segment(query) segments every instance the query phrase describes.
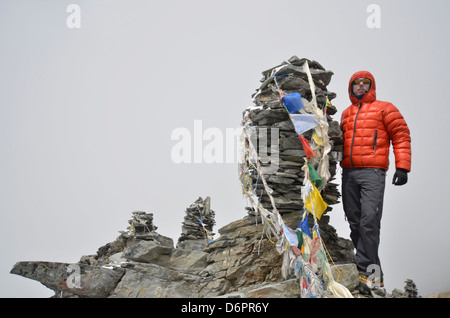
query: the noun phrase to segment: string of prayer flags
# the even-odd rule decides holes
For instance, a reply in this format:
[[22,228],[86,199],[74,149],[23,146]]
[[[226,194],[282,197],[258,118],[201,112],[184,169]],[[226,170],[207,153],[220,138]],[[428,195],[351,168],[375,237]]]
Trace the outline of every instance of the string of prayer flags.
[[208,244],[212,242],[213,241],[213,237],[212,233],[208,230],[206,229],[205,224],[201,221],[203,220],[199,219],[198,220],[203,228],[206,234],[207,239],[208,243]]

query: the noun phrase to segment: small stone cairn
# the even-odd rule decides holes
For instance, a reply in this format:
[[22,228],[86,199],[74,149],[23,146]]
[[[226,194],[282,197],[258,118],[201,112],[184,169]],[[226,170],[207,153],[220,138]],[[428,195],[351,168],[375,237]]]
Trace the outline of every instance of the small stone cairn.
[[215,224],[215,212],[210,207],[210,198],[209,196],[204,199],[200,197],[186,209],[185,214],[184,221],[182,224],[182,232],[178,240],[177,248],[193,250],[201,250],[206,247],[212,240],[214,233],[212,233],[213,227]]

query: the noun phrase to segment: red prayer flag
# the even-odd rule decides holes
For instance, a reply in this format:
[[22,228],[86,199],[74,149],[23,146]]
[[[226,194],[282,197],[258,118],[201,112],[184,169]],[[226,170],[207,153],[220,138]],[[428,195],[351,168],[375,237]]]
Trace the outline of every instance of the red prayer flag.
[[301,141],[303,146],[303,150],[305,151],[305,154],[308,159],[312,157],[315,157],[315,154],[311,148],[310,148],[308,140],[303,137],[302,135],[298,135],[300,140]]

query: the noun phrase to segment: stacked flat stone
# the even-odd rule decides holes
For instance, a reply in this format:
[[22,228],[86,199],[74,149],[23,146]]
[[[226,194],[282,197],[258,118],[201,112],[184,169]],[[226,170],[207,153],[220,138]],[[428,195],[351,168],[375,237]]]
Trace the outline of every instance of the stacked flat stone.
[[405,282],[405,293],[406,293],[408,298],[418,298],[418,291],[416,285],[413,280],[409,279],[408,278]]
[[204,248],[208,245],[208,238],[205,229],[213,235],[212,231],[215,224],[215,212],[210,207],[210,196],[203,199],[200,196],[196,201],[187,208],[185,212],[184,222],[182,224],[182,232],[178,240],[177,248],[190,249],[196,249],[200,250]]
[[[282,216],[292,213],[301,213],[304,207],[304,203],[301,197],[301,189],[305,176],[302,168],[304,164],[305,152],[287,111],[280,100],[279,88],[286,94],[300,92],[301,96],[310,102],[313,98],[307,76],[303,67],[304,62],[308,64],[315,87],[315,94],[318,107],[326,111],[326,119],[328,123],[328,135],[332,151],[328,154],[329,162],[329,171],[331,176],[326,185],[321,191],[322,198],[328,205],[327,209],[318,222],[322,237],[326,243],[333,261],[339,263],[351,263],[355,261],[352,244],[350,240],[338,237],[335,228],[329,224],[330,217],[326,214],[332,210],[332,205],[339,203],[340,194],[337,183],[332,182],[336,173],[337,164],[342,154],[342,134],[338,122],[331,117],[338,111],[334,105],[326,105],[327,97],[330,103],[336,96],[335,92],[330,92],[327,88],[334,72],[327,70],[318,62],[294,56],[288,60],[263,72],[262,84],[252,96],[255,105],[247,108],[243,113],[243,126],[250,119],[258,138],[260,128],[267,132],[267,138],[262,142],[263,146],[267,145],[267,158],[278,159],[278,170],[274,173],[265,174],[267,184],[272,191],[272,195],[277,209]],[[263,207],[269,211],[273,210],[270,199],[257,173],[250,175],[251,181]],[[277,128],[279,136],[278,153],[271,153],[271,128]],[[246,207],[249,218],[259,220],[259,212],[255,211],[253,207]],[[313,129],[302,134],[307,140],[311,140]],[[262,167],[270,166],[271,162],[262,162]],[[257,148],[258,154],[260,154],[260,140],[258,139]],[[313,218],[309,218],[311,228],[313,225]]]
[[[263,72],[262,84],[253,96],[255,105],[246,109],[243,114],[243,124],[249,117],[256,130],[256,136],[259,136],[259,129],[264,128],[267,132],[267,143],[268,157],[276,154],[270,153],[271,145],[271,128],[277,128],[279,133],[279,167],[275,173],[266,175],[266,179],[269,186],[274,191],[272,194],[279,213],[287,213],[302,210],[304,205],[301,198],[301,188],[303,184],[304,174],[302,170],[305,154],[302,145],[286,110],[280,101],[279,87],[286,94],[299,91],[304,98],[311,102],[312,96],[307,76],[303,69],[303,64],[307,61],[315,86],[315,93],[318,107],[322,107],[328,98],[329,102],[335,98],[336,94],[327,90],[327,86],[330,82],[333,72],[326,70],[317,62],[294,56],[288,61]],[[342,151],[340,124],[333,120],[331,116],[336,113],[336,106],[326,107],[326,115],[329,126],[328,133],[332,147],[329,157],[329,170],[332,177],[336,174],[337,161]],[[329,205],[337,204],[340,194],[335,183],[329,182],[321,193],[325,202]],[[257,194],[261,199],[262,206],[272,211],[270,199],[262,185],[257,188]],[[302,134],[306,139],[311,140],[312,130]],[[253,174],[252,180],[255,185],[258,181],[258,176]],[[249,214],[254,214],[253,208],[249,208]],[[262,165],[269,166],[270,162]],[[330,206],[327,211],[331,210]]]
[[153,225],[153,213],[147,213],[143,211],[132,211],[132,218],[127,222],[131,225],[127,228],[128,232],[127,235],[133,236],[140,239],[153,239],[157,227]]

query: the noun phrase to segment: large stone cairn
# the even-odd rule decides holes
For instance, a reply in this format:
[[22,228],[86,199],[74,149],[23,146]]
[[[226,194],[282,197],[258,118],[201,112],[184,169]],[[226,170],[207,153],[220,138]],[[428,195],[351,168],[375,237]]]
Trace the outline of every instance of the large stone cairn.
[[212,231],[215,224],[215,212],[210,207],[210,197],[206,197],[204,200],[200,197],[186,209],[185,214],[184,221],[182,224],[182,232],[178,240],[177,248],[201,250],[207,246],[209,241],[208,237],[208,233],[206,233],[205,228],[211,236],[215,234]]
[[[308,77],[303,68],[303,63],[308,63],[315,87],[315,94],[318,106],[326,110],[327,121],[329,126],[328,132],[331,148],[329,155],[329,170],[331,177],[321,194],[328,207],[319,221],[322,236],[327,245],[328,249],[333,251],[332,257],[334,262],[354,262],[352,242],[338,237],[334,228],[329,225],[329,216],[325,215],[332,210],[331,205],[337,204],[340,196],[337,184],[332,182],[336,172],[337,163],[342,152],[341,130],[338,122],[331,117],[338,111],[334,105],[326,107],[327,97],[330,102],[337,96],[334,92],[328,91],[327,86],[330,82],[333,72],[327,70],[317,62],[294,56],[288,60],[263,72],[262,84],[252,96],[255,105],[246,109],[243,113],[243,126],[250,117],[253,126],[256,130],[255,136],[260,137],[259,130],[263,128],[266,132],[267,138],[261,144],[267,147],[267,158],[276,158],[276,153],[271,153],[271,128],[277,128],[279,133],[279,141],[278,168],[276,172],[265,175],[268,185],[273,191],[272,195],[279,213],[299,213],[303,210],[304,204],[301,197],[301,188],[303,184],[304,174],[303,168],[305,155],[302,144],[285,108],[280,101],[279,87],[285,94],[300,92],[301,96],[311,102],[312,96]],[[263,207],[269,210],[273,209],[268,195],[260,180],[256,193]],[[258,218],[257,212],[251,207],[247,207],[247,212],[251,218]],[[302,134],[306,139],[311,140],[313,129]],[[251,175],[253,185],[258,183],[258,174]],[[262,167],[266,167],[272,163],[262,162]],[[260,140],[258,140],[257,150],[260,154]],[[309,218],[311,227],[313,219]]]

